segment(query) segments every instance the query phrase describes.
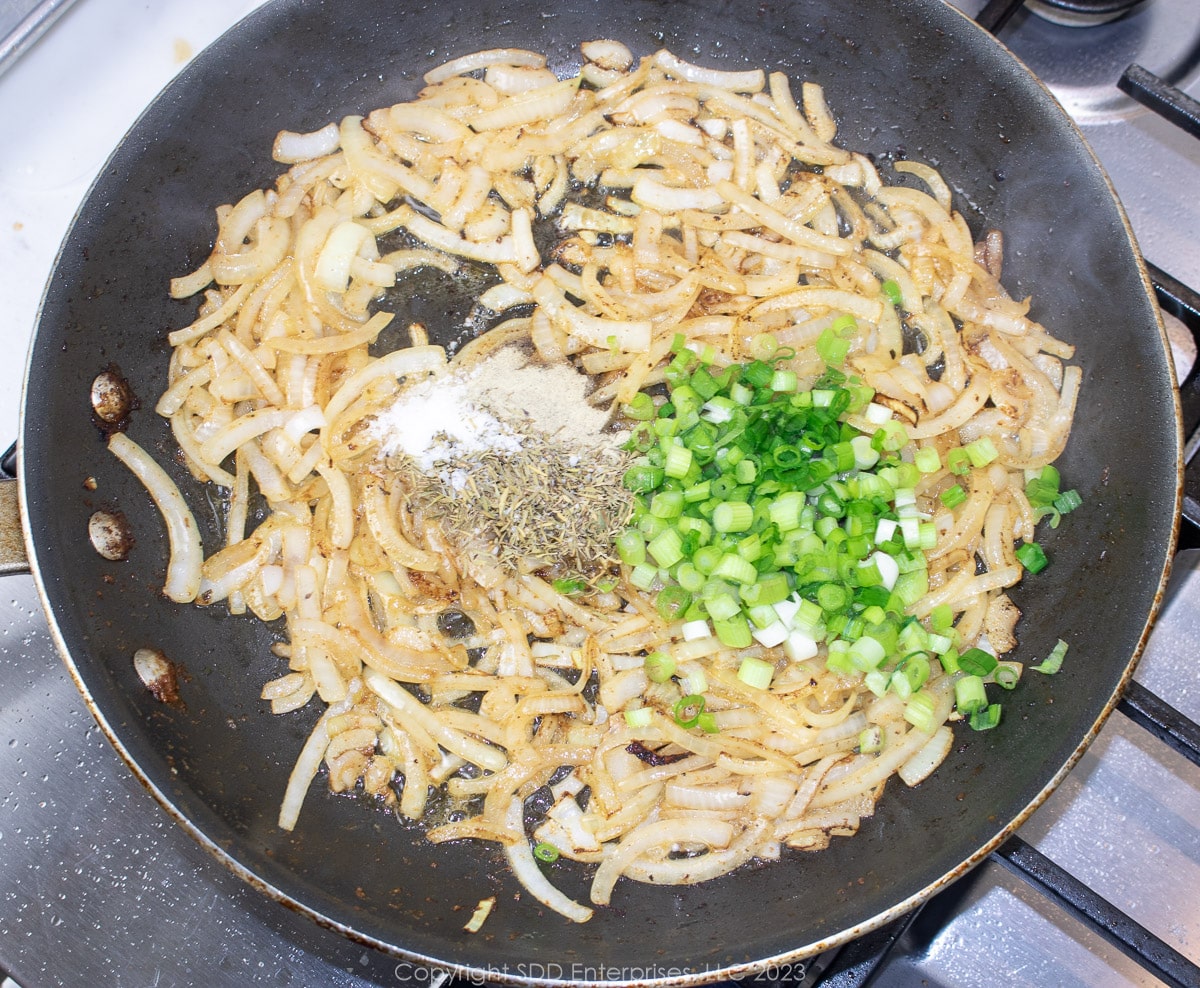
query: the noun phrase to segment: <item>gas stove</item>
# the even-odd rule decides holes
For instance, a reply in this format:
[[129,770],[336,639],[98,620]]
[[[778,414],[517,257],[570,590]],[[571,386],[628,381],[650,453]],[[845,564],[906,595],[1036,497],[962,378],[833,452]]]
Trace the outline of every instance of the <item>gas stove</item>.
[[[264,899],[213,860],[162,813],[99,733],[54,649],[31,578],[9,577],[0,596],[0,975],[26,988],[56,985],[441,985],[447,973],[420,968],[351,943]],[[1187,522],[1167,604],[1136,681],[1191,720],[1163,722],[1144,690],[1136,690],[1060,788],[1000,852],[911,917],[833,955],[762,975],[762,982],[828,986],[1013,984],[1144,985],[1189,983],[1200,957],[1200,769],[1180,752],[1194,745],[1200,693],[1200,538]],[[41,292],[70,219],[107,155],[148,102],[194,54],[258,4],[252,0],[89,0],[0,3],[0,66],[0,294],[7,312],[0,334],[10,356],[0,364],[0,422],[15,436],[23,363]],[[997,36],[1045,81],[1083,130],[1125,204],[1167,312],[1184,328],[1177,353],[1188,431],[1200,420],[1200,390],[1189,368],[1200,318],[1194,289],[1200,288],[1200,142],[1120,90],[1117,82],[1132,63],[1191,96],[1200,96],[1200,11],[1191,0],[1141,0],[1107,23],[1077,27],[1079,0],[1039,0],[1053,21],[1023,9],[1010,16],[998,1],[957,0],[965,13],[998,23]],[[1111,942],[1140,937],[1139,927],[1154,935],[1139,962]],[[1176,735],[1173,747],[1139,724],[1158,719],[1157,735]]]

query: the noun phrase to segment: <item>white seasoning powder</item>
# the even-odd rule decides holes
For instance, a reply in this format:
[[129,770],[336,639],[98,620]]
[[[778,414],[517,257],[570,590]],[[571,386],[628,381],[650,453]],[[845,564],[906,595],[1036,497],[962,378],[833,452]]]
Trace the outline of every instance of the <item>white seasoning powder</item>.
[[493,452],[514,452],[522,446],[521,435],[472,401],[472,375],[451,374],[421,382],[402,391],[393,403],[377,415],[370,429],[371,436],[379,441],[384,455],[407,454],[421,470],[427,471],[460,455]]
[[609,411],[589,403],[592,381],[568,363],[541,363],[520,344],[502,344],[468,367],[456,367],[445,375],[403,388],[367,427],[389,469],[398,471],[414,504],[438,517],[449,539],[473,553],[483,546],[503,565],[517,567],[556,566],[573,573],[588,574],[605,571],[613,564],[613,540],[627,522],[633,501],[621,481],[628,459],[621,447],[623,435],[607,430]]
[[428,473],[442,472],[441,481],[460,491],[465,480],[461,470],[453,469],[453,460],[476,454],[516,452],[530,433],[568,443],[578,451],[570,458],[578,463],[579,453],[599,447],[614,448],[618,438],[602,432],[610,413],[586,403],[591,381],[568,364],[548,365],[533,363],[522,347],[507,344],[470,367],[403,388],[392,403],[377,414],[368,432],[385,456],[405,453],[417,468]]

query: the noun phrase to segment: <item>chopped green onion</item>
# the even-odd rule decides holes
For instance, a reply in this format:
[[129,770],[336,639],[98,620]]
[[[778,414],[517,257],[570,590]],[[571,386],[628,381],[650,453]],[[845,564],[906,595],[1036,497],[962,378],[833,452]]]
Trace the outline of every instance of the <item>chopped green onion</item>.
[[717,578],[726,579],[736,583],[747,585],[753,584],[758,579],[758,573],[753,564],[735,553],[726,553],[721,559],[717,566],[713,571],[712,576]]
[[555,592],[564,595],[570,595],[580,593],[586,590],[588,586],[587,582],[582,579],[576,578],[553,579],[552,585]]
[[[654,418],[635,427],[632,448],[641,454],[628,472],[627,483],[635,493],[634,512],[616,550],[635,585],[651,594],[665,621],[683,622],[686,640],[716,636],[725,648],[781,647],[792,661],[805,661],[827,648],[827,669],[866,676],[876,693],[896,692],[908,701],[909,716],[923,723],[924,687],[935,654],[949,672],[957,669],[957,635],[949,608],[921,624],[904,613],[930,589],[926,552],[936,544],[937,529],[917,508],[916,488],[924,478],[952,465],[964,474],[989,453],[986,444],[960,448],[955,456],[912,444],[905,427],[884,405],[874,403],[875,391],[830,363],[811,390],[798,391],[787,361],[793,354],[764,339],[750,362],[717,368],[715,351],[697,356],[681,340],[666,371],[667,400],[651,399]],[[828,358],[846,352],[860,329],[853,316],[832,319],[823,338]],[[969,485],[950,480],[947,503],[959,503]],[[870,423],[865,431],[845,419],[860,414]],[[707,686],[686,685],[682,692],[702,696]],[[646,673],[666,671],[655,658]],[[646,414],[645,401],[632,404],[636,414]]]
[[660,490],[651,497],[649,509],[652,516],[666,520],[674,519],[680,516],[683,510],[683,493],[678,490]]
[[958,663],[961,669],[967,674],[981,677],[989,675],[996,667],[998,663],[995,657],[989,653],[979,648],[970,648],[959,656]]
[[849,650],[850,660],[855,667],[863,671],[868,671],[879,666],[886,656],[887,651],[882,643],[877,639],[868,635],[863,635],[851,643]]
[[685,477],[692,466],[693,460],[693,451],[686,446],[675,443],[668,447],[664,464],[664,472],[666,477],[681,479]]
[[739,612],[730,617],[723,619],[714,618],[713,625],[715,633],[719,640],[728,648],[740,649],[749,647],[752,643],[753,639],[748,620]]
[[711,575],[723,556],[723,550],[718,545],[707,545],[699,548],[692,557],[692,563],[699,572],[704,575]]
[[775,355],[779,348],[778,338],[769,333],[761,333],[754,336],[750,342],[750,353],[753,359],[765,361],[770,361]]
[[1045,660],[1038,665],[1030,666],[1033,670],[1048,675],[1056,674],[1060,669],[1068,647],[1065,641],[1059,639]]
[[774,374],[774,367],[769,363],[762,361],[753,361],[743,367],[743,376],[750,386],[757,388],[767,388]]
[[1033,508],[1049,508],[1060,495],[1060,472],[1051,465],[1046,465],[1038,474],[1027,481],[1025,493]]
[[697,726],[702,729],[705,733],[712,734],[720,733],[720,729],[714,713],[706,711],[700,713],[697,719]]
[[977,731],[983,731],[993,729],[1001,722],[1001,704],[991,704],[983,709],[970,715],[969,721],[971,728]]
[[748,406],[753,402],[755,395],[754,389],[748,387],[740,382],[736,382],[730,387],[729,397],[735,405]]
[[761,575],[756,582],[741,588],[741,599],[750,607],[776,604],[785,600],[791,590],[785,573],[777,571]]
[[679,620],[692,604],[692,594],[680,586],[665,586],[658,594],[656,598],[656,610],[663,619],[669,623]]
[[955,681],[955,692],[956,708],[960,714],[969,715],[987,707],[987,699],[983,679],[977,675],[967,675]]
[[690,377],[691,386],[701,398],[707,401],[717,395],[721,389],[721,385],[705,367],[700,367]]
[[637,530],[644,538],[651,540],[670,528],[669,520],[650,513],[648,509],[637,522]]
[[533,847],[533,855],[540,861],[547,863],[553,863],[558,860],[560,853],[559,849],[552,844],[545,842],[540,842]]
[[903,303],[903,297],[901,288],[898,282],[893,279],[887,279],[881,285],[881,291],[888,299],[893,306],[900,308]]
[[972,465],[971,458],[965,449],[961,448],[955,448],[948,451],[946,457],[946,465],[949,471],[956,475],[964,475],[969,473]]
[[892,678],[891,674],[879,669],[874,669],[864,675],[864,683],[872,692],[876,697],[883,697],[888,691],[891,685]]
[[928,637],[927,645],[930,650],[940,657],[951,649],[953,645],[953,641],[950,636],[931,633]]
[[715,621],[722,621],[727,620],[740,613],[740,605],[730,586],[715,579],[705,590],[704,600],[706,609],[710,617]]
[[701,417],[707,422],[717,425],[721,425],[732,421],[738,402],[724,397],[715,397],[705,402],[701,411]]
[[908,434],[902,423],[894,419],[883,423],[877,431],[872,435],[872,445],[883,451],[895,452],[903,448],[908,442]]
[[937,727],[934,717],[936,702],[932,694],[923,691],[913,694],[907,701],[903,714],[905,720],[920,732],[932,733]]
[[780,623],[774,607],[769,605],[749,605],[748,617],[755,628],[760,630]]
[[643,563],[634,566],[631,571],[629,579],[631,583],[639,589],[644,590],[649,590],[657,579],[658,575],[658,568],[648,563]]
[[655,414],[654,404],[650,396],[643,392],[638,392],[624,408],[625,415],[629,418],[640,421],[652,420]]
[[944,672],[948,675],[952,675],[960,671],[959,660],[959,655],[958,650],[952,647],[947,650],[938,654],[938,658]]
[[989,464],[998,458],[999,454],[989,436],[983,436],[964,447],[972,466],[980,468]]
[[698,726],[700,715],[704,713],[706,702],[704,696],[696,694],[688,694],[677,701],[673,709],[673,716],[676,723],[680,726],[688,729]]
[[1048,481],[1036,478],[1027,484],[1027,495],[1034,510],[1034,520],[1035,524],[1048,517],[1052,528],[1057,528],[1061,520],[1061,516],[1074,510],[1082,504],[1082,498],[1075,489],[1060,493],[1057,486],[1058,477],[1056,472],[1052,479]]
[[723,502],[719,504],[713,514],[712,522],[716,531],[724,533],[745,531],[750,528],[753,522],[753,511],[749,504],[743,501],[736,502]]
[[648,727],[652,722],[653,708],[645,706],[624,710],[624,717],[627,724],[630,728],[638,729]]
[[679,562],[683,557],[683,549],[682,540],[677,530],[673,529],[667,529],[649,542],[646,549],[660,567],[668,568]]
[[1042,547],[1036,542],[1029,542],[1015,549],[1015,556],[1025,569],[1034,574],[1041,572],[1048,564],[1048,559]]
[[931,611],[929,616],[931,624],[935,631],[944,632],[948,631],[952,627],[954,613],[952,608],[947,604],[938,604]]
[[664,683],[671,679],[675,672],[676,666],[674,658],[666,652],[656,651],[646,655],[644,662],[644,669],[649,680],[656,683]]
[[777,526],[781,532],[791,531],[800,527],[801,510],[804,506],[804,500],[803,495],[795,491],[790,491],[775,497],[768,506],[768,513],[771,523]]
[[922,447],[914,453],[914,464],[922,474],[936,473],[941,468],[941,461],[937,449],[933,447]]
[[1000,662],[993,671],[992,676],[994,682],[1005,690],[1011,690],[1015,688],[1020,678],[1020,666],[1016,663]]
[[1071,489],[1060,494],[1054,501],[1054,508],[1061,514],[1067,514],[1082,505],[1082,499],[1077,490]]
[[798,374],[794,371],[780,370],[776,370],[771,380],[770,385],[771,390],[775,392],[793,392],[797,390],[798,384]]
[[896,692],[904,699],[919,690],[928,679],[931,671],[931,664],[929,658],[922,652],[914,652],[907,657],[892,675],[892,685]]
[[831,326],[825,328],[818,337],[815,347],[819,357],[829,366],[834,367],[841,366],[847,358],[852,341],[840,337]]
[[694,594],[704,587],[707,578],[690,562],[683,562],[675,572],[675,577],[681,587],[690,593]]
[[665,474],[662,468],[648,465],[633,465],[623,475],[623,483],[626,488],[636,493],[645,493],[651,491],[661,484]]
[[940,499],[946,508],[952,509],[963,503],[967,500],[967,496],[961,485],[956,484],[940,494]]
[[884,750],[886,737],[880,725],[873,725],[860,732],[858,740],[859,751],[863,754],[874,754]]
[[757,689],[764,690],[768,688],[774,675],[775,669],[773,664],[764,660],[747,655],[742,661],[737,674],[737,678],[747,685]]

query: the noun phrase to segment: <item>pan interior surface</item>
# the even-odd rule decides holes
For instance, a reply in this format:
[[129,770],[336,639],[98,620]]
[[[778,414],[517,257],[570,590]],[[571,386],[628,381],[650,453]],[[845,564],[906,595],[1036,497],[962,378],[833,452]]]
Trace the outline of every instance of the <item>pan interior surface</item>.
[[[1032,806],[1097,729],[1143,640],[1172,545],[1178,484],[1177,418],[1163,338],[1123,216],[1090,153],[1052,99],[997,44],[951,9],[936,2],[770,3],[628,0],[601,4],[574,0],[546,9],[518,2],[412,4],[275,0],[197,58],[148,110],[109,162],[73,225],[47,292],[32,352],[21,437],[23,497],[34,565],[61,646],[98,719],[137,772],[188,828],[254,883],[334,926],[386,949],[518,980],[695,980],[845,939],[951,877]],[[220,532],[218,506],[177,462],[168,427],[151,410],[167,374],[166,331],[194,318],[194,301],[170,301],[166,281],[194,269],[212,248],[213,208],[273,182],[270,145],[279,129],[302,131],[416,95],[424,70],[484,46],[546,51],[560,74],[577,68],[579,42],[608,35],[641,55],[665,46],[689,59],[722,68],[764,67],[821,83],[840,124],[839,144],[872,154],[882,170],[902,156],[939,167],[974,234],[999,226],[1007,239],[1005,283],[1014,297],[1034,296],[1033,316],[1075,347],[1085,378],[1075,431],[1059,467],[1086,505],[1045,540],[1053,565],[1013,594],[1023,611],[1018,660],[1043,658],[1059,637],[1071,643],[1068,661],[1058,677],[1028,676],[1007,700],[1005,723],[987,734],[958,733],[955,750],[933,777],[912,791],[894,782],[857,837],[691,889],[619,885],[613,905],[577,927],[524,896],[490,845],[431,846],[414,830],[355,798],[328,796],[317,781],[292,835],[276,828],[278,807],[291,766],[318,712],[271,717],[258,691],[280,668],[269,649],[279,630],[209,609],[172,605],[158,594],[167,552],[160,519],[136,481],[109,455],[87,416],[90,381],[109,364],[117,366],[141,401],[128,432],[168,466],[196,511],[207,544]],[[443,283],[397,312],[397,325],[416,317],[448,338],[457,336],[471,299],[464,287]],[[119,507],[138,537],[127,562],[105,562],[86,543],[87,518],[98,507]],[[158,648],[181,670],[181,703],[160,704],[139,683],[130,657],[143,646]],[[560,863],[550,873],[565,893],[586,901],[588,874]],[[462,932],[476,902],[493,894],[499,902],[479,935]]]

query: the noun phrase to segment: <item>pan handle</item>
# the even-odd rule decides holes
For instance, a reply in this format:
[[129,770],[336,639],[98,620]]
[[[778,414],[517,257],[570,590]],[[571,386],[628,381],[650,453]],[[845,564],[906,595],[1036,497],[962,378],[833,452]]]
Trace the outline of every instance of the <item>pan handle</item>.
[[16,446],[15,441],[0,459],[0,575],[26,573],[30,571],[22,530],[18,494],[18,483],[15,478]]

